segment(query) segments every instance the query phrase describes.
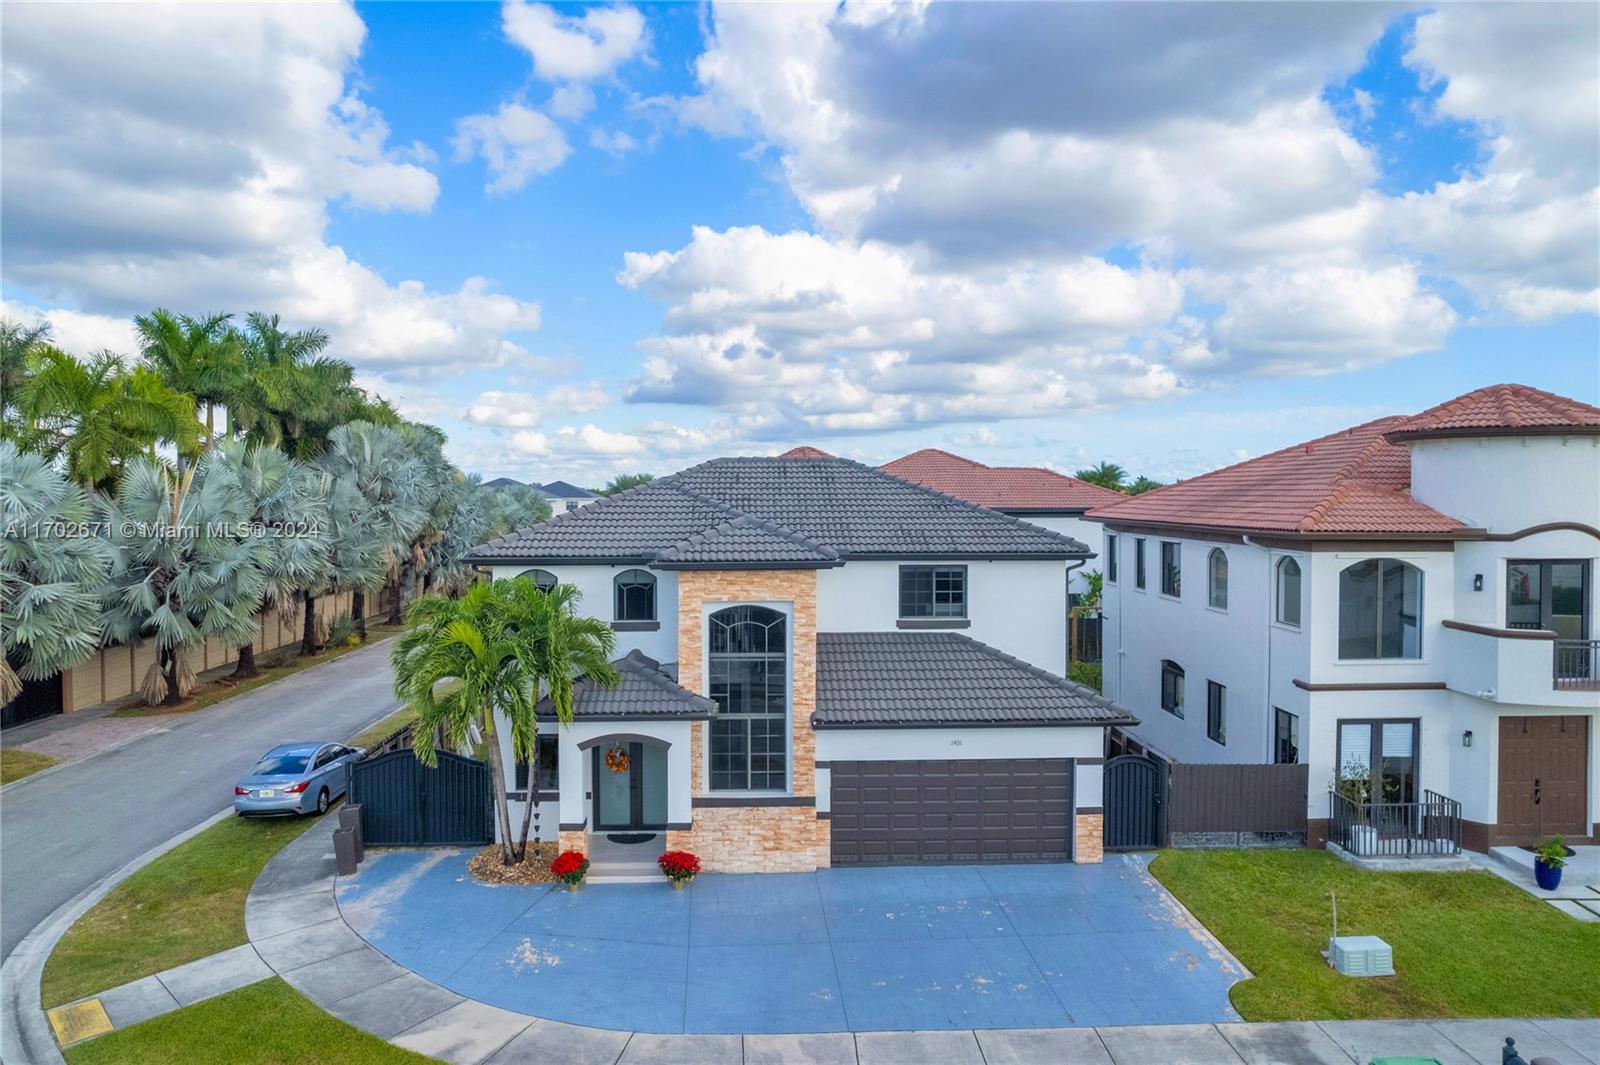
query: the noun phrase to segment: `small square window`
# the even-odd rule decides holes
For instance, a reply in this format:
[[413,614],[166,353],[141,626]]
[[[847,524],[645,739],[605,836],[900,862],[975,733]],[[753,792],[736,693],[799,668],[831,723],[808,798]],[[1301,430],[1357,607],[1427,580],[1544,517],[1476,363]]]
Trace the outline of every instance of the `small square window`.
[[899,616],[904,619],[935,618],[963,618],[967,617],[966,596],[967,566],[901,566],[900,572]]

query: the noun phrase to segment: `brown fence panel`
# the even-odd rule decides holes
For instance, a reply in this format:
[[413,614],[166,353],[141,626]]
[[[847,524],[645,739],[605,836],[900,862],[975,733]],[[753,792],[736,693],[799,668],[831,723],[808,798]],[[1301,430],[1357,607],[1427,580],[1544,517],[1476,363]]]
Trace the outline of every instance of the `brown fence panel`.
[[1169,838],[1172,846],[1266,846],[1304,843],[1307,826],[1308,765],[1172,763],[1170,774],[1167,809]]

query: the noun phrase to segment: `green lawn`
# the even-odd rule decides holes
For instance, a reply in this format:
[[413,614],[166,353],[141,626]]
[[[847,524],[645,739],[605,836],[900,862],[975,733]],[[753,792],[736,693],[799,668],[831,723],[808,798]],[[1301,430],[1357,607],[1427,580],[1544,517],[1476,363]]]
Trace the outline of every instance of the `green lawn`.
[[369,748],[387,737],[414,719],[415,711],[408,707],[395,712],[367,729],[350,741],[353,746]]
[[315,823],[316,818],[255,820],[230,817],[192,838],[128,878],[70,928],[51,954],[42,977],[43,1006],[50,1008],[247,942],[243,906],[249,889],[268,860],[295,837]]
[[217,1062],[232,1065],[321,1065],[330,1061],[358,1065],[414,1065],[432,1060],[400,1049],[324,1013],[278,978],[273,978],[66,1049],[63,1053],[69,1065],[170,1065],[175,1062]]
[[55,764],[55,759],[47,755],[19,749],[0,748],[0,785],[8,784],[34,774]]
[[[1234,986],[1231,998],[1244,1019],[1254,1021],[1415,1017],[1600,1016],[1600,925],[1575,921],[1489,873],[1384,873],[1361,871],[1323,851],[1168,851],[1152,862],[1151,871],[1255,976]],[[1393,946],[1396,977],[1349,979],[1329,969],[1320,954],[1331,931],[1330,892],[1337,892],[1341,934],[1376,934]]]

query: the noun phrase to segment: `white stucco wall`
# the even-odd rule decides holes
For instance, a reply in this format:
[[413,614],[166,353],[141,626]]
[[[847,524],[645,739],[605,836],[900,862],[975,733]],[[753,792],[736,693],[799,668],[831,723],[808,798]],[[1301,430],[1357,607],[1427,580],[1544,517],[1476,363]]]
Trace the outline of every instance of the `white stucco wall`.
[[[1139,534],[1123,533],[1118,537],[1119,570],[1117,583],[1106,582],[1102,598],[1104,691],[1107,697],[1131,710],[1142,722],[1130,731],[1142,741],[1179,761],[1224,763],[1271,761],[1275,706],[1300,716],[1303,744],[1307,694],[1291,682],[1305,675],[1308,642],[1305,631],[1272,621],[1274,567],[1286,554],[1296,558],[1302,569],[1302,620],[1309,616],[1311,598],[1309,554],[1266,549],[1256,545],[1178,538],[1182,560],[1181,596],[1176,599],[1160,593],[1160,537],[1146,534],[1147,588],[1141,592],[1134,585],[1134,542]],[[1185,669],[1185,716],[1181,719],[1160,708],[1161,660],[1172,659]],[[1218,744],[1207,737],[1207,680],[1227,687],[1226,744]],[[1207,566],[1212,549],[1224,550],[1229,562],[1227,609],[1208,606]]]
[[[1104,751],[1104,729],[1097,727],[1017,727],[1013,728],[867,729],[825,729],[816,732],[816,761],[959,760],[1034,758],[1099,759]],[[1102,767],[1096,764],[1074,766],[1075,805],[1079,808],[1102,806]],[[816,769],[817,809],[824,812],[830,809],[831,773],[826,767]]]
[[[1065,673],[1067,616],[1064,561],[917,560],[909,564],[965,565],[968,573],[968,626],[954,631],[997,648],[1058,675]],[[839,568],[818,570],[817,623],[818,632],[896,631],[899,606],[899,563],[892,561],[856,561]]]
[[[1088,521],[1080,515],[1050,515],[1030,513],[1015,513],[1018,519],[1043,528],[1069,536],[1081,542],[1092,551],[1099,552],[1101,543],[1101,529],[1098,523]],[[1103,570],[1103,566],[1098,558],[1092,558],[1070,573],[1068,591],[1074,594],[1084,594],[1088,588],[1085,574],[1090,571]]]
[[1600,436],[1562,437],[1533,436],[1437,439],[1411,443],[1413,497],[1474,527],[1504,533],[1554,521],[1573,521],[1600,527]]
[[[517,576],[532,568],[546,569],[555,575],[559,582],[576,586],[581,596],[579,609],[584,615],[610,621],[614,619],[615,610],[614,581],[617,575],[629,569],[648,568],[628,565],[563,565],[532,567],[524,565],[492,567],[493,579],[498,580]],[[677,572],[669,570],[648,570],[656,576],[657,615],[659,629],[652,631],[625,631],[616,633],[616,656],[620,657],[635,649],[662,663],[677,661]]]

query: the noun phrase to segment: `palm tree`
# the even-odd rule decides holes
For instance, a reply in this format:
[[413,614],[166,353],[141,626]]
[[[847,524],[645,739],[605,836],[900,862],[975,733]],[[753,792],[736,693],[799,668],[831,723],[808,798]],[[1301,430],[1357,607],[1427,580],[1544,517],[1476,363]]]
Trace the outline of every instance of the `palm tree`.
[[[500,580],[476,586],[460,598],[424,594],[406,612],[406,628],[390,657],[395,671],[395,696],[416,712],[413,751],[425,767],[438,763],[433,737],[441,732],[451,747],[465,748],[474,725],[485,740],[494,781],[494,817],[498,819],[502,863],[512,866],[521,856],[512,847],[509,800],[506,795],[506,769],[499,744],[502,729],[508,732],[514,760],[530,763],[538,746],[538,726],[532,714],[548,669],[561,665],[550,653],[549,631],[555,616],[538,590],[525,580]],[[598,657],[597,683],[615,684],[616,675],[604,658],[611,650],[611,629],[603,625],[591,635],[595,648],[568,651],[567,667]],[[556,714],[571,722],[571,689]],[[571,591],[559,612],[571,613]]]
[[0,319],[0,438],[19,439],[22,435],[22,422],[19,404],[32,373],[32,366],[38,351],[48,345],[50,325],[45,322],[30,326],[11,319]]
[[134,322],[141,341],[143,359],[169,387],[192,396],[205,407],[206,447],[215,441],[215,406],[229,402],[239,391],[246,375],[242,341],[229,326],[230,315],[216,314],[197,319],[158,308],[147,315],[135,316]]
[[[573,719],[573,699],[576,680],[581,677],[601,688],[614,688],[619,682],[619,675],[610,661],[614,648],[614,632],[606,621],[578,614],[576,607],[580,596],[574,585],[560,584],[548,592],[540,592],[531,580],[513,580],[496,583],[513,585],[504,594],[518,604],[518,613],[531,619],[535,638],[534,662],[536,672],[562,726],[570,726]],[[514,856],[517,862],[524,861],[534,803],[532,789],[538,776],[537,753],[537,718],[530,714],[532,729],[531,756],[519,758],[529,763],[529,787]]]
[[[322,490],[322,476],[272,447],[225,439],[209,452],[204,462],[228,466],[246,498],[249,512],[247,520],[269,546],[262,569],[263,579],[261,609],[287,613],[301,589],[326,584],[330,576],[329,544],[322,533],[328,521],[328,499]],[[235,678],[257,675],[252,640],[239,645]]]
[[507,533],[545,521],[552,515],[549,501],[539,490],[530,485],[504,485],[491,487],[481,484],[476,491],[487,514],[487,523],[478,542],[499,537]]
[[636,473],[615,476],[603,487],[599,489],[597,494],[608,497],[634,487],[649,483],[654,480],[654,475],[647,473]]
[[1127,471],[1119,465],[1108,461],[1102,461],[1093,467],[1077,471],[1074,475],[1077,479],[1085,482],[1118,491],[1124,491],[1126,486]]
[[242,527],[250,517],[249,501],[228,463],[205,461],[178,475],[156,462],[141,458],[125,470],[114,501],[105,502],[105,526],[121,560],[106,588],[104,622],[106,636],[124,642],[147,636],[154,638],[160,653],[140,687],[147,703],[179,704],[193,687],[195,678],[186,656],[212,634],[237,647],[252,639],[271,546]]
[[85,487],[112,488],[122,468],[137,455],[154,453],[157,442],[172,443],[180,456],[193,455],[200,430],[192,397],[173,390],[150,368],[139,365],[128,371],[121,357],[103,350],[84,363],[53,347],[37,348],[33,356],[33,371],[19,399],[19,411],[36,449],[50,458],[65,454],[69,477]]
[[268,443],[301,460],[310,459],[325,447],[327,434],[336,426],[363,416],[363,396],[353,384],[353,369],[349,364],[320,354],[330,341],[328,334],[318,329],[284,331],[278,315],[249,314],[244,334],[246,377],[234,398],[229,420],[244,430],[251,441]]
[[303,585],[300,590],[304,611],[300,656],[315,655],[320,641],[314,603],[321,594],[351,590],[353,600],[365,589],[379,585],[388,569],[388,546],[369,501],[353,481],[336,479],[326,473],[319,473],[319,492],[326,508],[327,518],[320,540],[327,557],[326,579],[320,583]]
[[1147,476],[1141,475],[1124,490],[1130,495],[1138,495],[1165,486],[1164,482],[1157,481]]
[[114,561],[109,543],[103,537],[67,535],[76,526],[86,526],[96,518],[93,505],[82,488],[68,480],[42,456],[19,451],[13,441],[0,442],[0,653],[0,703],[8,702],[20,692],[20,679],[43,680],[90,656],[100,643],[100,592]]

